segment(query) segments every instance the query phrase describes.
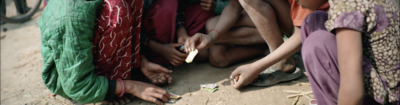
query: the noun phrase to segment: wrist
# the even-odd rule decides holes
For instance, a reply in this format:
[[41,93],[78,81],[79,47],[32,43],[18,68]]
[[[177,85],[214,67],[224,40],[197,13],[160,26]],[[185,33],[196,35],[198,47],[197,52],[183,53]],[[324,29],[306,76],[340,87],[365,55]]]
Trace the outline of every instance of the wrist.
[[266,65],[261,62],[258,61],[251,63],[249,65],[250,68],[253,68],[249,70],[253,70],[251,71],[255,73],[258,74],[265,70],[266,68],[264,67],[268,67]]
[[126,89],[125,86],[124,80],[123,80],[119,78],[116,80],[119,82],[121,89],[120,94],[119,92],[118,97],[122,97],[124,94]]
[[136,84],[132,82],[134,81],[130,80],[123,80],[125,83],[125,93],[128,93],[133,95],[133,92],[135,91],[133,91],[135,87],[134,85]]
[[210,35],[213,41],[218,40],[221,36],[220,32],[215,29],[210,29],[208,34]]

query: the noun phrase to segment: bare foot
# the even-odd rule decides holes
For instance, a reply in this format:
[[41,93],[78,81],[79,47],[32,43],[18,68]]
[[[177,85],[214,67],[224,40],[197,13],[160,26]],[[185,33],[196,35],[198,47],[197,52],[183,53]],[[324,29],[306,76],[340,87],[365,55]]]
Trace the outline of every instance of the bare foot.
[[283,70],[282,71],[289,74],[295,71],[294,67],[295,68],[296,67],[295,60],[291,57],[285,60],[283,60],[279,62],[272,66],[279,70]]

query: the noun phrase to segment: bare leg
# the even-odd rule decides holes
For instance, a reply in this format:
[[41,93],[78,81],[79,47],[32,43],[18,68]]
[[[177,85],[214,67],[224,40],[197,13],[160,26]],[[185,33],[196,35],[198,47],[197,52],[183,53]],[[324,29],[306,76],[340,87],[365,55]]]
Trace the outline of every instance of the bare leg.
[[195,56],[195,61],[199,62],[203,62],[208,61],[209,57],[209,49],[205,50],[199,50],[199,51],[196,57]]
[[290,5],[288,1],[286,0],[268,0],[269,3],[272,7],[274,9],[275,15],[277,18],[279,24],[278,25],[280,28],[281,32],[285,33],[286,34],[290,34],[294,31],[293,28],[294,27],[293,24],[290,14]]
[[[221,45],[214,45],[210,48],[210,52],[209,57],[210,64],[216,67],[225,67],[242,60],[254,57],[265,53],[266,46],[265,43],[257,29],[255,27],[250,18],[247,14],[242,14],[242,15],[239,20],[234,26],[234,27],[227,32],[223,35],[221,37],[216,43]],[[210,18],[205,27],[209,30],[215,27],[215,25],[217,22],[219,18],[219,16],[218,16],[211,19]],[[251,45],[249,46],[230,46],[232,45]],[[265,45],[263,46],[257,46],[255,45],[260,44]]]
[[265,44],[256,46],[258,45],[244,46],[240,46],[220,45],[215,45],[210,48],[210,52],[213,52],[209,54],[209,56],[210,64],[216,67],[226,67],[233,63],[237,63],[239,61],[247,59],[264,54],[266,49],[266,45]]
[[[238,22],[234,25],[234,27],[227,32],[226,31],[225,35],[222,35],[220,39],[218,39],[216,43],[219,44],[225,44],[244,45],[261,44],[265,43],[265,42],[260,35],[260,34],[253,23],[252,22],[250,18],[247,14],[243,14],[240,18]],[[208,20],[206,25],[206,29],[209,30],[214,28],[216,24],[219,19],[219,15]]]
[[[269,50],[272,52],[280,46],[283,42],[282,36],[279,31],[276,16],[274,11],[270,4],[262,0],[239,0],[242,6],[249,15],[251,19],[257,28],[263,38],[267,43],[269,47]],[[273,66],[284,71],[285,72],[290,72],[294,66],[292,63],[293,63],[293,59],[289,59],[291,60],[291,64],[287,64],[288,62],[287,61],[288,59],[280,61]]]

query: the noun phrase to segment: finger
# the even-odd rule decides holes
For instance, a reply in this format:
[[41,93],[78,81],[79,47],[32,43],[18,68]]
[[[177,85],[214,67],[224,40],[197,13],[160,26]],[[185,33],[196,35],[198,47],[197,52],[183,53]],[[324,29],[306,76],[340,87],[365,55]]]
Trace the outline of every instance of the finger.
[[243,83],[243,79],[239,79],[238,82],[237,82],[232,85],[235,89],[240,89],[238,88],[242,87]]
[[179,47],[184,44],[179,43],[175,43],[171,45],[174,47]]
[[205,2],[201,2],[203,3],[200,3],[201,7],[209,7],[209,4]]
[[208,11],[208,8],[206,7],[201,7],[203,10]]
[[150,79],[152,83],[157,84],[159,84],[157,80],[159,76],[158,75],[154,75],[150,78],[148,79]]
[[156,74],[152,79],[153,84],[160,84],[163,83],[159,81],[160,77],[160,74]]
[[[238,70],[235,70],[231,73],[230,78],[231,82],[230,80],[232,86],[235,87],[236,87],[237,84],[237,79],[236,81],[237,76],[241,75],[236,71]],[[236,82],[234,82],[235,80]]]
[[178,58],[176,59],[177,61],[177,65],[179,65],[183,64],[184,60],[183,58]]
[[166,82],[166,79],[164,75],[160,75],[159,80],[158,78],[158,83],[161,83],[159,84],[164,83]]
[[188,52],[187,53],[191,52],[189,51],[194,51],[195,47],[195,45],[196,47],[199,40],[200,40],[201,34],[199,33],[197,33],[193,36],[192,37],[189,41],[190,42],[188,46],[187,45],[188,49]]
[[177,52],[173,52],[175,53],[177,57],[181,58],[185,58],[189,55],[186,53],[182,53],[178,51],[175,51]]
[[167,74],[165,75],[168,80],[168,83],[171,84],[173,79],[169,74]]
[[235,80],[230,79],[230,82],[232,86],[235,85],[235,82],[232,82]]
[[210,4],[214,1],[210,0],[201,0],[202,3],[206,3]]
[[157,83],[157,80],[156,75],[153,75],[147,78],[153,83]]
[[181,63],[183,63],[185,61],[186,57],[182,57],[177,60]]
[[187,47],[189,47],[189,52],[192,51],[194,51],[196,42],[198,41],[198,36],[196,36],[191,40],[191,44]]
[[154,91],[167,97],[168,99],[169,97],[169,95],[166,90],[165,90],[161,88],[158,88],[158,87],[154,89]]
[[[185,48],[187,51],[188,54],[191,50],[192,52],[191,48],[192,49],[191,47],[194,46],[195,41],[194,43],[195,40],[194,37],[193,38],[189,40],[189,45],[188,43],[187,48]],[[186,47],[186,46],[185,45],[185,47]]]
[[184,50],[187,54],[189,51],[189,49],[188,51],[191,39],[187,39],[185,42],[184,46]]
[[173,60],[172,63],[173,66],[178,66],[179,64],[180,63],[176,60]]
[[144,100],[146,100],[154,103],[158,105],[162,105],[163,103],[156,98],[154,97],[150,97],[146,99]]
[[238,77],[240,74],[238,70],[236,69],[231,73],[230,78],[231,79],[235,79],[237,75]]
[[156,78],[153,78],[151,79],[152,83],[157,84],[159,84]]
[[152,94],[152,96],[157,98],[165,102],[169,101],[168,100],[168,98],[162,94],[158,93],[156,93],[156,92]]
[[177,65],[175,61],[174,60],[170,60],[170,63],[174,66],[176,66]]

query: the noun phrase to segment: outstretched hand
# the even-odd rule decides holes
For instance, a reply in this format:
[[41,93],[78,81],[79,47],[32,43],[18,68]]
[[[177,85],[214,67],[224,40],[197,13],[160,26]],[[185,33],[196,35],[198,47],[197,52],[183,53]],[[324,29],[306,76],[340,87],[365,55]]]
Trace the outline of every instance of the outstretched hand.
[[240,66],[233,71],[230,76],[231,81],[231,85],[236,89],[240,89],[242,87],[247,85],[251,83],[257,78],[258,74],[255,69],[251,64],[248,64]]
[[173,72],[172,71],[160,65],[150,62],[144,57],[142,57],[142,64],[141,70],[146,77],[155,84],[159,84],[170,83],[172,82],[172,77],[169,75]]
[[185,52],[195,51],[193,50],[197,49],[200,50],[209,48],[212,44],[214,44],[216,38],[213,37],[213,36],[200,33],[197,33],[191,37],[187,39],[184,46],[185,46]]
[[152,102],[158,105],[163,105],[164,102],[168,102],[169,95],[166,90],[163,89],[154,85],[138,81],[128,80],[124,80],[126,90],[125,92],[133,95],[141,99]]

